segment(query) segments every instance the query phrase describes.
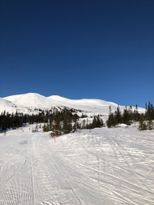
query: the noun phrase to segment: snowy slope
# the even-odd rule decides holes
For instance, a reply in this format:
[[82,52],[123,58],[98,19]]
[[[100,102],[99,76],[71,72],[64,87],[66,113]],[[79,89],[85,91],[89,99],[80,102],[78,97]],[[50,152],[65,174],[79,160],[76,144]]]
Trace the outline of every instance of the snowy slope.
[[51,108],[51,103],[46,97],[36,93],[26,93],[28,94],[23,94],[10,96],[5,98],[5,99],[10,101],[14,103],[15,105],[20,106],[26,107],[29,108],[47,109],[49,109]]
[[[54,95],[47,97],[41,95],[36,93],[26,93],[28,94],[23,94],[10,96],[3,98],[6,100],[11,102],[19,108],[20,108],[20,110],[24,109],[28,109],[27,113],[28,112],[29,114],[29,109],[31,110],[40,109],[44,110],[46,109],[48,110],[53,108],[54,107],[64,107],[72,108],[86,112],[97,114],[108,115],[109,111],[109,105],[113,111],[117,110],[118,104],[111,102],[106,101],[98,99],[80,99],[78,100],[65,98],[57,95]],[[122,111],[125,107],[124,106],[120,106],[120,107]],[[143,112],[145,110],[141,108],[139,110]],[[3,110],[4,107],[3,106],[0,110]],[[8,106],[7,109],[9,111]]]
[[117,108],[118,104],[102,100],[96,99],[83,99],[75,100],[69,99],[62,97],[54,95],[49,97],[48,96],[49,101],[50,99],[53,105],[57,105],[61,106],[61,105],[72,108],[80,110],[92,112],[97,113],[103,113],[104,115],[108,114],[109,110],[109,106],[111,106],[113,110],[116,108]]
[[26,93],[28,94],[23,94],[10,96],[3,98],[6,100],[8,100],[15,104],[17,106],[24,107],[32,109],[50,109],[54,107],[64,107],[72,108],[80,110],[94,113],[98,113],[102,114],[107,115],[109,111],[109,106],[113,107],[112,108],[112,110],[115,110],[117,108],[118,104],[110,102],[97,99],[82,99],[76,100],[68,99],[57,95],[49,96],[51,97],[46,97],[36,93]]
[[0,98],[0,113],[5,112],[3,111],[10,113],[15,113],[15,112],[27,114],[35,114],[39,112],[34,110],[35,109],[30,109],[30,108],[28,105],[27,107],[22,105],[21,106],[17,104],[19,103],[14,103],[13,100],[11,102],[9,99],[5,98]]
[[8,111],[9,112],[15,112],[17,108],[17,106],[11,102],[2,98],[0,98],[0,112]]
[[154,177],[154,153],[153,149],[154,145],[154,135],[153,131],[140,132],[135,128],[115,128],[111,129],[103,128],[90,131],[85,130],[56,138],[56,142],[50,138],[48,133],[32,133],[29,127],[20,129],[7,132],[6,136],[0,133],[0,204],[3,205],[154,205],[154,185],[153,181]]

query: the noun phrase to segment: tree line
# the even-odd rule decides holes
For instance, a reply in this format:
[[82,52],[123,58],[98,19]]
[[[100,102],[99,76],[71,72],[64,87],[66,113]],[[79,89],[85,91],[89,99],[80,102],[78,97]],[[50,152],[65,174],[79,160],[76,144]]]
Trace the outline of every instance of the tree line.
[[72,112],[69,112],[65,110],[63,110],[63,111],[55,113],[49,120],[47,124],[46,122],[43,127],[43,130],[46,132],[51,131],[51,136],[57,136],[74,132],[78,129],[91,129],[104,126],[104,125],[103,121],[99,115],[93,117],[93,119],[91,122],[87,122],[89,121],[81,118],[87,118],[87,116],[85,115],[83,115],[80,117],[76,114],[73,115]]
[[83,114],[80,116],[77,114],[77,110],[73,109],[63,108],[64,109],[59,109],[55,108],[55,109],[47,111],[41,111],[37,114],[27,115],[29,114],[18,113],[18,112],[10,114],[10,113],[4,111],[4,112],[0,114],[0,130],[1,132],[5,132],[9,129],[14,129],[25,126],[27,124],[42,123],[44,124],[43,129],[44,132],[51,131],[51,135],[54,135],[58,136],[64,134],[71,133],[69,132],[74,132],[78,129],[91,129],[96,127],[100,127],[104,126],[104,124],[100,116],[94,116],[92,122],[88,122],[84,119],[87,119],[87,115]]
[[43,111],[36,115],[32,114],[32,115],[25,114],[16,112],[11,114],[5,111],[4,112],[0,114],[0,130],[1,132],[6,131],[9,129],[15,129],[23,126],[27,124],[28,122],[29,124],[38,123],[47,122],[48,120],[48,113],[46,113]]
[[154,119],[154,107],[152,103],[148,102],[145,107],[146,107],[146,109],[145,113],[139,113],[137,105],[136,105],[135,109],[134,107],[133,109],[131,105],[129,108],[125,108],[123,112],[122,112],[118,106],[117,110],[113,113],[111,112],[111,108],[109,108],[110,112],[108,119],[106,122],[106,123],[109,128],[114,127],[119,124],[124,123],[122,124],[130,125],[134,122],[139,122],[139,128],[140,130],[153,129],[154,127],[153,121]]
[[[105,125],[100,115],[95,116],[89,121],[88,117],[84,114],[78,116],[78,110],[65,108],[61,109],[56,108],[48,111],[41,111],[37,114],[30,115],[16,112],[11,114],[4,111],[4,112],[0,114],[0,131],[3,132],[7,131],[9,129],[15,129],[19,127],[25,126],[27,124],[40,123],[44,123],[43,130],[44,132],[51,131],[51,135],[56,135],[56,136],[69,133],[74,132],[78,129],[92,129],[97,127],[101,127],[105,126]],[[131,108],[133,107],[125,108],[122,112],[118,106],[117,110],[113,113],[110,106],[109,109],[110,113],[106,124],[108,128],[114,127],[119,124],[123,123],[130,126],[134,122],[139,122],[139,130],[154,129],[154,124],[153,122],[154,118],[154,106],[149,101],[146,106],[145,105],[146,109],[145,113],[139,113],[137,104],[135,108]]]

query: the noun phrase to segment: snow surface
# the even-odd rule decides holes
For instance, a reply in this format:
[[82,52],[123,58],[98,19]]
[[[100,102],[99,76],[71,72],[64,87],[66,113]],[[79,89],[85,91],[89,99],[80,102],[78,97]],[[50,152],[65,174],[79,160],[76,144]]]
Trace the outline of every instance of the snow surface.
[[[106,101],[97,99],[84,99],[74,100],[55,95],[48,97],[46,97],[36,93],[26,93],[28,94],[24,94],[9,96],[4,98],[3,100],[7,100],[7,102],[13,103],[18,109],[19,110],[26,112],[27,109],[27,113],[34,111],[36,109],[48,110],[53,108],[54,107],[59,107],[59,106],[63,108],[64,106],[70,108],[72,108],[86,112],[94,113],[97,114],[101,114],[105,116],[109,114],[109,106],[111,106],[112,112],[116,110],[118,106],[118,104],[111,102]],[[3,106],[1,109],[1,103],[0,106],[0,111],[5,109],[6,111],[10,112],[11,109],[12,111],[13,112],[14,112],[14,108],[6,106],[7,107]],[[140,108],[139,109],[140,112],[144,112],[145,110],[146,109]],[[124,106],[120,106],[120,109],[122,110],[126,107]],[[2,97],[0,101],[1,102]]]
[[21,106],[31,108],[48,109],[52,108],[51,107],[51,103],[46,97],[36,93],[26,93],[28,94],[23,94],[10,96],[5,98],[5,99],[10,101],[17,105],[17,106]]
[[60,96],[54,95],[47,98],[54,104],[52,105],[58,106],[56,105],[62,106],[62,105],[67,107],[72,108],[79,110],[92,112],[95,113],[103,113],[104,115],[108,115],[109,111],[109,105],[114,111],[118,106],[118,104],[102,100],[96,99],[77,99],[79,100],[72,99],[68,99]]
[[1,98],[0,99],[0,113],[3,113],[5,111],[11,113],[19,112],[20,113],[30,113],[28,114],[34,113],[34,114],[38,112],[28,109],[30,108],[22,107],[18,106],[11,102],[5,99]]
[[90,130],[92,131],[85,130],[72,134],[65,135],[57,138],[55,143],[48,133],[31,133],[31,128],[26,128],[10,131],[5,135],[0,133],[0,205],[154,205],[154,131],[149,131],[139,132],[135,127],[125,128],[115,128],[111,129],[105,128]]
[[16,105],[9,101],[5,99],[1,98],[0,99],[0,112],[4,112],[6,110],[9,112],[11,112],[14,111],[12,112],[16,111]]

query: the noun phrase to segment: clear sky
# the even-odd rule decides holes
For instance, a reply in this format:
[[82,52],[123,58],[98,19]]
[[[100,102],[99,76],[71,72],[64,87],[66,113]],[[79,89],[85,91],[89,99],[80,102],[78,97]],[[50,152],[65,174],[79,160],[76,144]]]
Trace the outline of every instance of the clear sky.
[[71,98],[99,98],[116,102],[120,104],[135,104],[144,105],[146,101],[150,100],[154,103],[154,0],[55,0],[18,0],[0,0],[0,97],[20,93],[37,92],[46,96],[56,94]]

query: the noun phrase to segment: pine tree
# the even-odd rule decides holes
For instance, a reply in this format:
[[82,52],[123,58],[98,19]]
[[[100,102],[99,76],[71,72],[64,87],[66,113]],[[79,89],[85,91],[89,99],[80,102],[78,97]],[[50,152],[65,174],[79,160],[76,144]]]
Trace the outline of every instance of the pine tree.
[[114,115],[112,112],[109,116],[107,121],[106,122],[106,123],[108,127],[109,128],[110,128],[116,125]]
[[139,121],[139,130],[147,130],[147,125],[144,119],[144,115],[142,115]]
[[153,128],[153,121],[151,119],[147,121],[147,128],[148,130],[152,130]]
[[131,124],[130,121],[130,115],[128,110],[126,108],[123,113],[121,119],[122,117],[122,123],[129,125]]

